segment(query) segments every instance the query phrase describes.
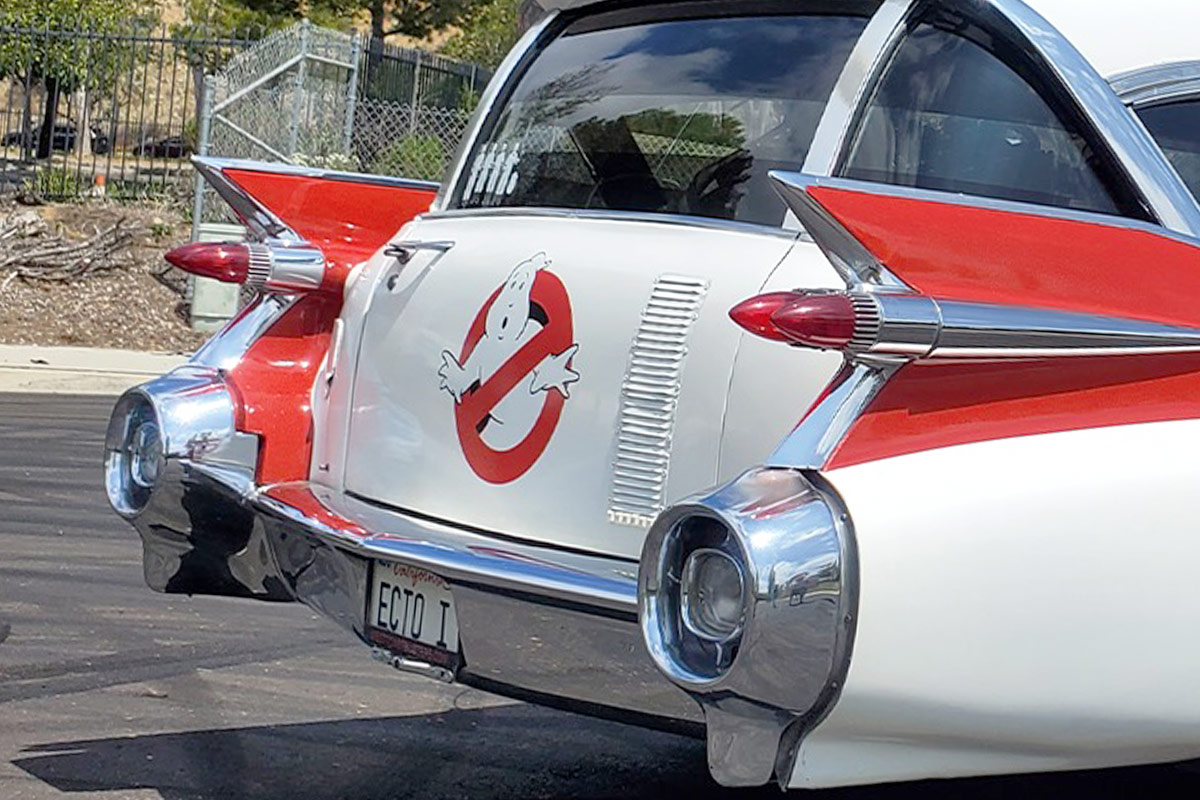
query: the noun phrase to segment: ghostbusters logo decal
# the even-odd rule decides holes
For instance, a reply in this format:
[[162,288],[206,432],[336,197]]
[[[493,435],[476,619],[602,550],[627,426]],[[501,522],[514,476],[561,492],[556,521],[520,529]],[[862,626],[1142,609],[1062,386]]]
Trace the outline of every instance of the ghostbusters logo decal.
[[579,348],[573,339],[570,301],[562,281],[548,269],[550,262],[542,252],[518,265],[499,288],[483,304],[469,328],[459,356],[443,350],[439,386],[453,397],[457,434],[464,455],[471,468],[481,479],[493,483],[511,483],[530,469],[545,451],[570,393],[570,384],[579,380],[580,374],[572,369],[572,361]]

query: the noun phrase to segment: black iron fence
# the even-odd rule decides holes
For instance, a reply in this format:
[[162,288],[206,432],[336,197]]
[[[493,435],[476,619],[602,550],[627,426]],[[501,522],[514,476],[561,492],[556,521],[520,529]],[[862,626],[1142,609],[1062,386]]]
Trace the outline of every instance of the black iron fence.
[[[52,200],[92,195],[121,199],[157,198],[184,202],[191,197],[193,178],[188,156],[204,148],[216,155],[311,161],[313,146],[245,150],[216,134],[204,141],[204,87],[221,86],[229,95],[231,80],[221,80],[224,73],[234,73],[232,90],[253,84],[258,97],[305,93],[304,78],[351,81],[342,93],[345,136],[332,140],[322,157],[337,156],[331,165],[345,169],[411,171],[413,158],[390,159],[385,156],[415,152],[424,159],[419,171],[434,174],[453,148],[469,110],[491,75],[486,70],[420,51],[367,41],[304,25],[313,41],[353,40],[353,69],[325,75],[319,52],[308,68],[280,69],[280,42],[288,41],[287,31],[265,37],[259,32],[235,35],[190,26],[185,30],[137,27],[135,23],[121,30],[0,28],[0,193],[27,193]],[[234,121],[252,141],[267,142],[288,120],[275,112]],[[286,107],[313,111],[312,91]],[[402,122],[395,122],[400,108],[409,109]],[[417,129],[428,121],[437,131]]]

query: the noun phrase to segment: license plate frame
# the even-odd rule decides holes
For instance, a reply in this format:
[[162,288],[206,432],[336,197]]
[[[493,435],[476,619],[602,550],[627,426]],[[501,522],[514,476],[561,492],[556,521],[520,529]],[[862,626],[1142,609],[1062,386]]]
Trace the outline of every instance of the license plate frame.
[[455,674],[462,662],[461,647],[458,634],[457,613],[449,583],[435,573],[394,559],[371,558],[369,564],[364,603],[364,633],[369,642],[395,656],[436,666]]

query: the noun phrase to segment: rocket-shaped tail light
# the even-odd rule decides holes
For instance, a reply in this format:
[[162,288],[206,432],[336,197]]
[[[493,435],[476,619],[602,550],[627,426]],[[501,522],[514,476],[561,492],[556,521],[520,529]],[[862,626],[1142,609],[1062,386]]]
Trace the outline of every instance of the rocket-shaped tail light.
[[326,259],[320,249],[303,243],[285,243],[268,241],[251,243],[231,242],[193,242],[173,249],[165,255],[167,261],[185,272],[230,283],[238,283],[267,292],[282,293],[295,293],[319,291],[326,280]]

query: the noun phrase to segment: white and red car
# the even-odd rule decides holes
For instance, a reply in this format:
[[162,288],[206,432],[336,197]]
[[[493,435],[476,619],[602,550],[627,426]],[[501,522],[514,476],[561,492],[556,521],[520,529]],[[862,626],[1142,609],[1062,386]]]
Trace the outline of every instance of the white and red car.
[[1200,51],[1195,0],[756,0],[613,4],[552,0],[489,85],[459,156],[442,185],[200,157],[195,163],[252,232],[252,244],[189,244],[168,256],[184,270],[260,287],[258,299],[180,369],[125,394],[114,412],[107,443],[107,488],[113,505],[143,536],[147,582],[157,590],[300,601],[335,620],[395,667],[549,704],[707,736],[710,769],[720,783],[806,787],[1168,761],[1200,756],[1200,583]]

